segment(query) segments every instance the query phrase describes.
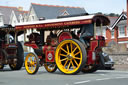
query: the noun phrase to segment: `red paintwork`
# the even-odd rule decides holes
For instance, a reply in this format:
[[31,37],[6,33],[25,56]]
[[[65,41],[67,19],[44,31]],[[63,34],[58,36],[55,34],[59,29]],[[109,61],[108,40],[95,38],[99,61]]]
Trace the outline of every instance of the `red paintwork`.
[[96,48],[97,46],[98,48],[98,40],[94,40],[90,41],[90,47],[91,48],[87,49],[87,57],[88,55],[87,60],[87,64],[93,64],[95,62],[92,58],[92,52],[94,52]]
[[39,59],[42,59],[42,56],[38,56]]
[[62,32],[59,36],[59,41],[58,39],[59,43],[63,40],[68,39],[72,39],[72,35],[68,32]]
[[[99,56],[98,54],[97,56],[98,53],[102,51],[102,49],[101,48],[105,46],[105,42],[104,37],[100,36],[96,36],[96,39],[95,40],[91,40],[90,43],[90,48],[87,49],[87,57],[88,55],[87,60],[87,64],[92,64],[97,63],[99,62],[95,62],[98,60]],[[94,61],[92,57],[93,57],[93,51],[95,53],[96,57],[96,59]]]
[[55,62],[54,59],[54,55],[55,57],[54,52],[55,54],[54,50],[49,50],[51,51],[46,51],[45,54],[45,61],[48,62]]
[[[43,54],[45,54],[45,58],[46,62],[56,62],[54,61],[54,57],[55,49],[56,47],[49,46],[45,45],[46,46],[43,46],[42,50],[43,48]],[[48,60],[48,54],[51,53],[53,57],[53,59],[52,60]]]
[[94,51],[95,49],[98,45],[98,40],[93,40],[91,41],[90,42],[90,50]]
[[15,26],[16,30],[21,30],[34,28],[38,29],[39,27],[39,29],[43,28],[41,29],[46,28],[56,27],[65,26],[70,26],[75,25],[88,24],[92,23],[92,20],[77,20],[75,21],[68,21],[60,22],[50,23],[40,24],[26,25],[16,26],[16,28]]
[[93,64],[92,56],[92,52],[94,52],[90,50],[88,51],[87,52],[87,62],[88,66],[89,64]]
[[50,46],[46,45],[44,45],[42,49],[43,49],[43,51],[44,55],[47,50],[49,51],[50,50],[55,50],[55,47]]
[[25,44],[23,45],[31,47],[35,49],[38,49],[38,47],[35,43],[25,42]]

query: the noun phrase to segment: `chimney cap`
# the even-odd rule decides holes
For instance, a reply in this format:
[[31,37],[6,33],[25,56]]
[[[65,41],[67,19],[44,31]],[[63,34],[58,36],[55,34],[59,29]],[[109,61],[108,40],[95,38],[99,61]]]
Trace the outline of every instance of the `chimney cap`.
[[23,11],[23,7],[19,6],[18,9],[19,11]]

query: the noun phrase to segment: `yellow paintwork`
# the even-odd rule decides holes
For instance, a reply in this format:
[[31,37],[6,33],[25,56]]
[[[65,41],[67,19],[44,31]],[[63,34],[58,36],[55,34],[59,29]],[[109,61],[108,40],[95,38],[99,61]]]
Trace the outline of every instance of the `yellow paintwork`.
[[[67,74],[71,74],[77,71],[81,65],[82,61],[82,52],[80,47],[75,41],[71,40],[65,40],[61,42],[56,49],[55,58],[56,63],[58,67],[63,73]],[[77,51],[77,52],[74,51],[78,50]],[[78,55],[79,54],[79,56],[75,56]],[[78,61],[79,59],[79,63]],[[62,63],[63,62],[65,63]]]

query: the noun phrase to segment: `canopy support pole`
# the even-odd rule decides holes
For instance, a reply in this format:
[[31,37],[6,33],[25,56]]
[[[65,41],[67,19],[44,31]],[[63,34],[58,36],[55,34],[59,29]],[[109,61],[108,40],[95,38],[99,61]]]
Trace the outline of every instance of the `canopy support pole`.
[[94,39],[96,39],[96,22],[94,22]]

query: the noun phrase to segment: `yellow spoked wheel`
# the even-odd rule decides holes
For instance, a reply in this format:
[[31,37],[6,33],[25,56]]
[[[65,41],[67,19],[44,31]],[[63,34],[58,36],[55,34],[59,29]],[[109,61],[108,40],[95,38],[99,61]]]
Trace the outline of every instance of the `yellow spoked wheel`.
[[56,64],[50,63],[46,64],[44,64],[44,66],[47,71],[48,72],[52,73],[56,71],[57,69],[57,68]]
[[93,72],[97,71],[98,67],[99,66],[93,65],[87,65],[89,66],[85,66],[81,71],[84,73],[93,73]]
[[39,67],[39,60],[37,56],[33,53],[28,53],[25,59],[25,67],[28,74],[34,74],[38,71]]
[[71,39],[69,40],[65,40],[63,41],[57,46],[55,54],[55,58],[56,64],[60,71],[66,74],[75,74],[81,71],[81,70],[85,65],[87,56],[86,51],[82,43],[79,41],[75,39]]

